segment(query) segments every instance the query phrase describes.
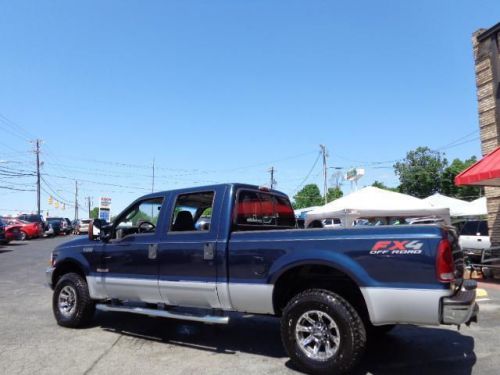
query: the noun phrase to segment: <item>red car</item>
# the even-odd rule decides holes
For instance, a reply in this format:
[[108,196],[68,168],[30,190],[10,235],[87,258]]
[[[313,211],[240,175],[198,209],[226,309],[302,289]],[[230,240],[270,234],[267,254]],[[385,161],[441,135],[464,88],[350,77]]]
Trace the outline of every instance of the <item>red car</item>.
[[20,231],[21,225],[9,225],[7,221],[1,218],[0,219],[0,224],[1,230],[0,243],[7,244],[11,241],[19,239],[20,235]]
[[40,237],[43,233],[43,229],[41,223],[33,223],[17,219],[11,219],[5,220],[3,221],[7,221],[8,228],[11,226],[19,228],[19,232],[18,239],[23,241],[23,240]]

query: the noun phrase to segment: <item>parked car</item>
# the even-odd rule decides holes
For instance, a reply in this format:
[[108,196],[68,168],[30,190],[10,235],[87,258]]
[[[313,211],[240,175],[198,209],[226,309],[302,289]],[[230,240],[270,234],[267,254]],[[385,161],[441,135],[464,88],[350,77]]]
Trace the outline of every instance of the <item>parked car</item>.
[[444,223],[444,219],[439,217],[421,217],[417,218],[410,218],[406,219],[407,224],[412,225],[432,224],[442,224]]
[[34,214],[21,214],[16,217],[16,218],[23,221],[40,223],[44,232],[44,236],[45,235],[47,234],[45,232],[49,230],[48,224],[46,220],[44,219],[42,215]]
[[44,237],[51,237],[55,236],[55,232],[53,227],[52,224],[47,222],[46,225],[46,229],[44,233]]
[[5,226],[0,219],[0,244],[6,243],[9,241],[6,241],[5,236]]
[[77,234],[88,233],[89,229],[89,225],[91,221],[91,219],[80,219],[82,220],[78,220],[76,224],[74,230],[76,235]]
[[[65,242],[53,250],[46,274],[49,285],[53,288],[52,307],[57,324],[66,327],[80,327],[90,322],[96,309],[227,325],[233,311],[248,314],[266,314],[280,317],[283,344],[294,365],[308,373],[347,373],[362,357],[369,334],[386,332],[398,324],[435,325],[445,324],[459,325],[476,321],[478,307],[476,303],[476,280],[463,280],[463,259],[455,233],[445,226],[425,225],[380,226],[336,229],[298,229],[293,209],[287,196],[277,191],[245,184],[222,184],[149,194],[134,201],[110,225],[95,219],[100,234]],[[212,213],[209,226],[196,224],[208,208]]]
[[74,227],[73,229],[73,225],[70,219],[68,218],[63,218],[66,224],[64,227],[64,232],[67,236],[68,235],[72,233],[73,233]]
[[340,218],[333,218],[331,219],[326,219],[322,220],[323,227],[326,228],[338,228],[342,227],[342,222]]
[[6,244],[10,242],[10,241],[19,240],[20,238],[20,231],[21,225],[12,224],[9,222],[10,218],[4,218],[0,217],[0,225],[3,229],[2,230],[3,235],[0,235],[0,243]]
[[50,218],[46,218],[48,223],[52,228],[54,233],[52,234],[56,236],[62,233],[65,233],[65,228],[63,227],[67,224],[64,219],[63,219],[59,217],[54,217]]
[[491,243],[488,231],[488,223],[484,220],[467,221],[462,228],[459,238],[459,244],[470,263],[478,264],[481,260],[482,250],[491,248]]
[[12,219],[8,219],[4,218],[8,225],[14,226],[19,229],[18,238],[19,240],[23,241],[28,239],[37,238],[43,235],[44,230],[43,229],[42,223],[36,222],[30,222],[14,218]]

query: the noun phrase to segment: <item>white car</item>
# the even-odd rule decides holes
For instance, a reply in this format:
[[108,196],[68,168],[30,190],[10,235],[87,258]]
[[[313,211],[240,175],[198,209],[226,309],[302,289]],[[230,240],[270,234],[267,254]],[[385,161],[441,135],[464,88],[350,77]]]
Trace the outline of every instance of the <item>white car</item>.
[[462,228],[459,238],[459,244],[463,251],[465,256],[466,256],[474,263],[480,263],[482,251],[491,247],[491,242],[488,233],[488,228],[487,221],[483,220],[477,220],[475,221],[468,221]]
[[338,228],[342,227],[342,222],[340,218],[334,218],[332,219],[326,219],[322,220],[323,227],[326,228]]
[[79,220],[79,221],[75,228],[76,234],[87,233],[88,233],[89,229],[89,226],[91,219],[82,219],[84,220]]

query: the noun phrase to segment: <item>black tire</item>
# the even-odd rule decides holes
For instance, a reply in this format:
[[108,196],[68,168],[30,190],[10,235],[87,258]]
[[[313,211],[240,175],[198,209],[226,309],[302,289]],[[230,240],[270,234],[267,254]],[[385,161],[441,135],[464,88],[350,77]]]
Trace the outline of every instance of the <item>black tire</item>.
[[[58,324],[65,327],[75,328],[84,326],[92,320],[95,310],[95,304],[90,297],[88,287],[86,281],[79,275],[75,273],[69,273],[62,276],[58,281],[54,290],[52,303],[54,316]],[[68,303],[68,307],[62,307],[60,297],[63,299],[69,295],[73,303]]]
[[20,231],[19,235],[19,239],[20,241],[24,241],[28,239],[28,236],[26,232],[22,231]]
[[[361,318],[354,308],[344,299],[331,291],[319,289],[309,289],[293,297],[284,309],[281,324],[281,334],[284,347],[294,364],[299,368],[309,373],[320,374],[331,374],[347,372],[354,367],[362,356],[366,346],[366,330]],[[325,354],[325,358],[319,359],[311,357],[311,353],[306,354],[307,349],[296,341],[302,333],[297,333],[296,327],[300,320],[305,323],[307,321],[302,318],[308,314],[314,314],[318,310],[324,317],[317,316],[319,321],[332,320],[337,327],[327,330],[333,332],[332,336],[336,336],[339,340],[334,353],[329,356]],[[329,335],[320,329],[315,333],[310,333],[310,337],[323,334]],[[322,347],[326,353],[326,344],[318,344],[318,348]],[[335,342],[329,341],[328,346]],[[304,341],[310,338],[306,336]],[[306,328],[311,329],[312,325]]]

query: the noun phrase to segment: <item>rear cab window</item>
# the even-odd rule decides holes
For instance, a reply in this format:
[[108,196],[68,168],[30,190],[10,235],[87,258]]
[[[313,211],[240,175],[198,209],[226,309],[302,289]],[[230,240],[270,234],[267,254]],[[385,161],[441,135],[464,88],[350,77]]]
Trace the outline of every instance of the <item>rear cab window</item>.
[[233,231],[269,230],[282,229],[292,229],[296,228],[296,220],[294,212],[290,202],[286,198],[276,194],[260,191],[241,189],[237,193],[233,216]]

